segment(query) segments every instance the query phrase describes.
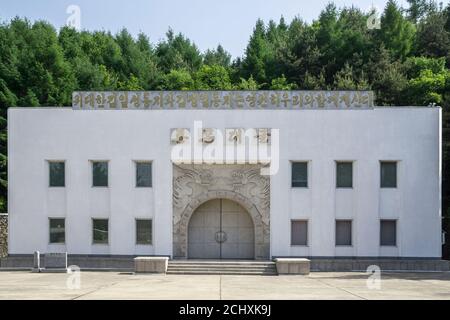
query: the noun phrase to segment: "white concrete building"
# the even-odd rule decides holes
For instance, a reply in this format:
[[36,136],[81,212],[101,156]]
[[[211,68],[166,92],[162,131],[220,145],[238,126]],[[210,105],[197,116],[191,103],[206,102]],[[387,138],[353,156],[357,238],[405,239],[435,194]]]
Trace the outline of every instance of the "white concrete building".
[[[156,92],[74,93],[74,107],[12,108],[8,109],[9,255],[30,254],[37,250],[44,252],[67,252],[74,255],[163,255],[175,258],[212,258],[265,259],[280,257],[387,257],[441,258],[441,109],[437,107],[373,107],[371,92]],[[275,174],[263,176],[260,163],[252,163],[248,154],[239,159],[239,164],[174,164],[172,153],[174,147],[197,145],[203,148],[224,141],[235,143],[235,147],[252,145],[276,147],[262,162],[270,161]],[[195,121],[202,121],[203,129],[198,136]],[[272,135],[266,136],[267,127]]]

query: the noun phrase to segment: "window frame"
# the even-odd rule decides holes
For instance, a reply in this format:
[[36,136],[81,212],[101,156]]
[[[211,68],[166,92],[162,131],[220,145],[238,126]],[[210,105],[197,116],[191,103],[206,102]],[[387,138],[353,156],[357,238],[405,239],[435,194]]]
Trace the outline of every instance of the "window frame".
[[[110,243],[110,218],[98,217],[92,217],[91,220],[91,233],[92,245],[108,246]],[[96,242],[94,236],[95,232],[94,231],[94,221],[96,220],[107,220],[108,235],[106,243],[102,242]]]
[[[353,228],[353,219],[349,219],[343,218],[341,219],[335,219],[335,247],[353,247],[353,233],[354,235]],[[350,224],[350,244],[338,244],[337,241],[337,228],[338,222],[349,222]]]
[[[109,188],[110,186],[110,170],[109,165],[110,161],[108,160],[90,160],[91,174],[91,187],[94,188]],[[107,165],[107,185],[105,186],[98,186],[94,185],[94,163],[106,163]]]
[[[385,219],[380,219],[379,222],[379,246],[381,247],[385,247],[389,248],[389,247],[393,248],[394,247],[398,247],[398,219],[392,218],[387,218]],[[382,222],[385,221],[394,222],[395,224],[395,244],[391,245],[392,244],[382,244]]]
[[[136,217],[135,220],[135,244],[141,246],[153,246],[153,218],[140,217]],[[138,221],[150,221],[150,231],[151,235],[150,239],[150,243],[146,243],[138,242]]]
[[[133,160],[134,164],[134,174],[135,182],[134,184],[135,188],[153,188],[153,161],[151,160]],[[141,164],[150,164],[151,168],[150,169],[150,186],[138,186],[138,165]]]
[[[338,189],[353,189],[354,187],[354,165],[355,161],[353,160],[335,160],[335,188]],[[338,170],[339,164],[350,164],[351,166],[351,186],[338,186]]]
[[[380,163],[379,167],[380,173],[380,188],[383,189],[397,189],[398,187],[398,165],[399,161],[395,160],[380,160],[379,163]],[[383,186],[382,183],[382,165],[385,163],[395,164],[395,185],[394,187],[390,186]]]
[[[51,245],[65,245],[66,243],[66,217],[48,217],[48,244]],[[51,239],[51,220],[63,220],[64,222],[64,241],[62,242],[52,242]]]
[[[47,160],[48,176],[48,187],[51,188],[65,188],[66,186],[66,160]],[[51,164],[55,164],[53,163],[63,163],[64,171],[64,185],[62,186],[52,186],[51,183]]]
[[[306,160],[292,160],[291,162],[290,160],[291,166],[291,172],[290,187],[293,189],[309,189],[309,179],[310,161]],[[306,186],[294,186],[293,184],[294,182],[293,178],[294,168],[294,164],[305,164],[306,166]]]
[[[290,222],[290,246],[293,247],[309,247],[310,242],[309,239],[310,232],[309,231],[309,219],[304,219],[298,218],[300,219],[291,219]],[[302,222],[306,223],[306,244],[293,244],[293,234],[292,229],[294,221],[295,222]]]

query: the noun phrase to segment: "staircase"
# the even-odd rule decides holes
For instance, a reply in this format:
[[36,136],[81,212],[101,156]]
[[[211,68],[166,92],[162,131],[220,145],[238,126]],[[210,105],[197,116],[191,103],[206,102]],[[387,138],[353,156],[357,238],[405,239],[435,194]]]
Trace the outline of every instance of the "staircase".
[[168,264],[167,274],[188,274],[192,275],[196,274],[203,275],[267,275],[277,275],[277,272],[275,263],[271,261],[250,261],[228,260],[170,260]]

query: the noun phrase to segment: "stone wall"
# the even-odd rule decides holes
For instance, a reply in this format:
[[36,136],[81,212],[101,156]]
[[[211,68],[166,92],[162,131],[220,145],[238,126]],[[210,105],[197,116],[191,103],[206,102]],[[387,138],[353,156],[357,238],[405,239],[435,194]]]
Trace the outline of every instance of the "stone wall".
[[1,215],[0,213],[0,257],[3,257],[7,255],[7,244],[8,226],[8,216],[6,215]]

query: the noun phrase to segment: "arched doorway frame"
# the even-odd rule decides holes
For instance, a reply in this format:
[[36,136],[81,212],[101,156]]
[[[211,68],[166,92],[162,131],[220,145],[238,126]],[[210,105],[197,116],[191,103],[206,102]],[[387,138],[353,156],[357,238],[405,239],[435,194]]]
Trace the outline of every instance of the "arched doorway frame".
[[188,259],[188,227],[191,216],[200,205],[210,200],[221,198],[237,202],[246,210],[253,220],[254,228],[254,239],[255,245],[254,249],[255,259],[266,260],[270,258],[270,181],[269,177],[260,175],[260,165],[177,165],[173,164],[173,226],[172,230],[173,240],[173,250],[172,257],[176,259]]

